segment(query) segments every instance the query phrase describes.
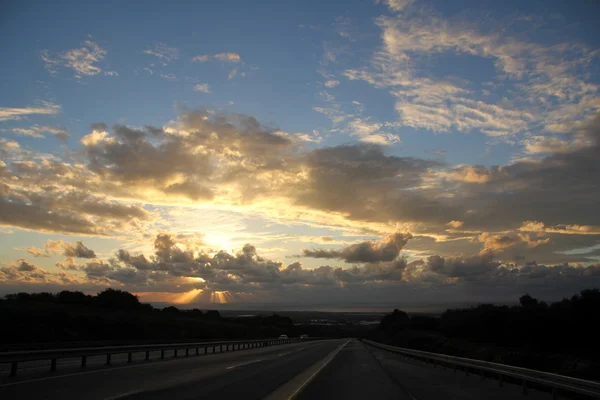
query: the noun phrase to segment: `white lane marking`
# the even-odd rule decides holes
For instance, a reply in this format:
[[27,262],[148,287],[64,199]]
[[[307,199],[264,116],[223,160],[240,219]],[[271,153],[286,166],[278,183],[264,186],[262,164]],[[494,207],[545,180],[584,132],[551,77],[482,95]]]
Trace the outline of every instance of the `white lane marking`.
[[349,338],[345,343],[339,346],[329,357],[302,385],[287,399],[292,400],[296,398],[313,379],[327,366],[344,347],[350,342]]
[[238,367],[247,365],[263,361],[264,360],[254,360],[247,362],[230,366],[229,366],[224,369],[232,369]]
[[136,390],[132,391],[131,391],[116,395],[105,398],[104,400],[116,400],[125,397],[133,395],[138,393],[142,393],[142,391]]
[[[66,374],[58,376],[53,376],[34,379],[30,379],[17,382],[12,382],[0,384],[0,388],[5,387],[24,384],[34,382],[44,381],[54,379],[59,379],[76,376],[117,370],[124,369],[133,368],[148,367],[152,366],[157,365],[157,361],[161,363],[166,362],[186,360],[186,358],[176,358],[159,361],[160,360],[153,360],[149,363],[145,364],[140,364],[130,365],[118,367],[102,368],[97,370],[81,372]],[[271,348],[267,347],[268,348],[258,348],[261,349],[265,349],[269,350]],[[196,358],[189,357],[190,360]]]
[[4,384],[0,384],[0,388],[4,387],[29,383],[54,379],[58,379],[75,376],[91,374],[100,372],[104,372],[123,369],[132,368],[146,367],[157,364],[153,363],[152,364],[136,365],[131,365],[119,367],[102,368],[98,370],[74,373],[57,376],[53,376],[41,378],[26,380],[17,382],[13,382]]
[[278,357],[280,357],[284,355],[292,353],[293,352],[290,351],[286,352],[278,354]]

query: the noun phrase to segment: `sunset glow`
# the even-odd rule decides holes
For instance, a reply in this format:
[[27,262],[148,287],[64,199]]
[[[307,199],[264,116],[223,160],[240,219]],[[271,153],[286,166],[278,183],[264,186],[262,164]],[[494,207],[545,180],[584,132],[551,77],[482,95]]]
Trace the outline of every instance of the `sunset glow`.
[[142,301],[195,307],[315,309],[325,307],[389,308],[402,304],[440,307],[469,300],[515,302],[524,292],[542,300],[556,300],[600,283],[600,39],[595,2],[499,2],[424,0],[353,0],[345,2],[225,2],[153,3],[152,7],[125,7],[116,12],[102,2],[9,2],[0,10],[4,42],[0,99],[0,296],[17,292],[77,290],[95,294],[109,287],[136,293]]

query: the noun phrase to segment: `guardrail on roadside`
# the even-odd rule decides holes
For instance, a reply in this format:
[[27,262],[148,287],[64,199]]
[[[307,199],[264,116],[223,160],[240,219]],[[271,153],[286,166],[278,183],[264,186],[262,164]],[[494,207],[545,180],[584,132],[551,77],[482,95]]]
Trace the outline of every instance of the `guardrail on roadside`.
[[[195,355],[208,354],[211,347],[213,354],[218,347],[221,353],[290,343],[308,339],[267,339],[231,341],[188,343],[154,344],[123,346],[91,347],[85,348],[68,348],[48,350],[22,351],[0,353],[0,364],[11,363],[10,376],[16,376],[19,363],[31,361],[50,360],[50,370],[55,372],[58,359],[81,357],[81,368],[86,367],[88,357],[95,356],[106,356],[106,365],[110,365],[112,355],[119,354],[128,354],[127,363],[133,362],[133,353],[145,353],[145,360],[149,360],[151,351],[161,351],[161,359],[165,359],[165,351],[173,351],[173,356],[177,358],[179,350],[185,350],[185,356],[190,356],[190,349]],[[311,338],[308,340],[316,340],[320,338]]]
[[486,372],[498,377],[499,385],[502,386],[504,377],[511,377],[521,381],[523,390],[523,394],[527,394],[528,387],[527,383],[536,383],[551,388],[552,390],[553,399],[558,399],[558,390],[586,395],[595,398],[600,398],[600,382],[589,381],[571,377],[502,364],[452,356],[398,347],[387,345],[365,339],[362,341],[369,345],[396,353],[428,361],[434,364],[446,365],[453,368],[460,367],[464,368],[467,374],[470,370],[475,370],[481,372],[483,378]]

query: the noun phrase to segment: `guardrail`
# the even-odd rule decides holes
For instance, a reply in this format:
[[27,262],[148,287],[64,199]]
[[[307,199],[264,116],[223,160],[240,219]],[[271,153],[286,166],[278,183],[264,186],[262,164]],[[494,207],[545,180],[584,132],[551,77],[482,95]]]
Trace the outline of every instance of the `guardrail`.
[[[259,339],[257,340],[229,341],[190,343],[153,344],[124,346],[91,347],[85,348],[68,348],[48,350],[26,351],[21,351],[0,353],[0,364],[11,363],[10,376],[16,376],[19,363],[33,361],[50,360],[50,370],[55,372],[57,365],[57,360],[67,358],[81,358],[81,368],[86,367],[88,357],[95,356],[106,356],[106,365],[111,365],[111,356],[117,354],[128,354],[127,363],[133,362],[133,353],[145,353],[145,361],[149,360],[151,351],[161,351],[160,359],[165,359],[165,351],[173,351],[173,356],[177,358],[179,350],[185,350],[185,356],[190,356],[190,349],[195,355],[215,353],[218,347],[220,353],[284,344],[300,341],[302,339]],[[320,338],[310,338],[316,340]],[[212,348],[212,352],[208,351]]]
[[498,377],[499,383],[502,387],[505,376],[520,380],[523,388],[523,394],[527,394],[528,387],[527,383],[534,383],[551,388],[553,399],[558,399],[558,390],[590,396],[594,398],[600,398],[600,383],[566,376],[496,363],[452,356],[398,347],[387,345],[365,339],[362,341],[369,345],[403,355],[425,360],[436,364],[446,365],[453,368],[460,367],[464,368],[467,374],[472,370],[480,371],[484,378],[486,372]]

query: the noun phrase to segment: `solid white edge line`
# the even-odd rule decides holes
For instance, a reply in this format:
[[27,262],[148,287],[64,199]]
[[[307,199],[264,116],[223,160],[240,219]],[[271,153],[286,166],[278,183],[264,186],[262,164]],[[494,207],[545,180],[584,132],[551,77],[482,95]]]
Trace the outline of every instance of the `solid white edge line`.
[[305,388],[337,355],[350,341],[350,338],[346,342],[341,345],[332,353],[329,356],[326,360],[300,387],[299,386],[296,390],[287,400],[292,400],[296,398]]
[[253,360],[239,364],[234,365],[226,367],[225,369],[229,370],[230,369],[251,364],[263,361],[262,359],[260,360]]
[[103,400],[116,400],[129,396],[139,393],[141,393],[141,391],[140,391],[134,390],[136,391],[131,391],[108,397]]

